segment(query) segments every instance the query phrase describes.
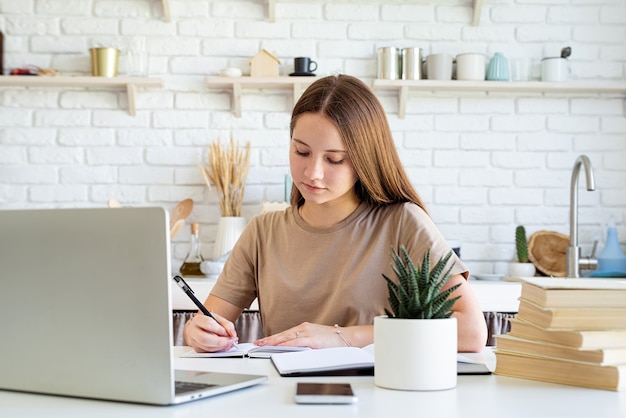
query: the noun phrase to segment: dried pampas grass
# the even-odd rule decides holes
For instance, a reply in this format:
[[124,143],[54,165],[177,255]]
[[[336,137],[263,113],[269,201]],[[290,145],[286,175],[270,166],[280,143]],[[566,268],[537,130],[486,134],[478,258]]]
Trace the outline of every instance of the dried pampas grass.
[[214,185],[220,202],[220,212],[223,217],[237,217],[241,216],[243,198],[245,189],[245,181],[249,169],[250,151],[250,145],[249,141],[243,149],[237,145],[231,136],[229,145],[223,147],[218,139],[217,143],[210,144],[208,155],[208,165],[201,165],[200,168],[202,174],[209,189],[212,189],[211,185]]

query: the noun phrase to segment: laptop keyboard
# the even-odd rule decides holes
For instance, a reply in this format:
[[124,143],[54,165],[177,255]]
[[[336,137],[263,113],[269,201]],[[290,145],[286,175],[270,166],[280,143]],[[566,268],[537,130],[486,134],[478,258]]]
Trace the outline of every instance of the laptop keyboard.
[[198,383],[183,381],[175,381],[175,392],[177,395],[201,390],[216,386],[216,385],[212,384],[208,384]]

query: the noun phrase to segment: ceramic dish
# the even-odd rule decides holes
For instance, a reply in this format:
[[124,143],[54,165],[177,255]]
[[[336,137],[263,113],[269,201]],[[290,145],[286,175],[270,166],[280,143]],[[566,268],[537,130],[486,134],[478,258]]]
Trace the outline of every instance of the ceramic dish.
[[472,274],[472,278],[473,277],[477,280],[481,280],[496,281],[501,280],[504,276],[501,274]]
[[220,71],[220,75],[224,77],[241,77],[242,73],[241,69],[237,68],[226,68]]

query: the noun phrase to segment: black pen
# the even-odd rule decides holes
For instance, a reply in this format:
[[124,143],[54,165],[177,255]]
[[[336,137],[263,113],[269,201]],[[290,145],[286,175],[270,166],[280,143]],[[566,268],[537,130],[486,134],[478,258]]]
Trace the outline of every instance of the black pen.
[[[180,288],[181,288],[200,310],[203,314],[211,318],[220,324],[216,319],[206,307],[195,297],[194,292],[181,276],[175,275],[173,278],[176,282]],[[235,342],[234,347],[237,347],[237,344]]]
[[195,297],[194,292],[185,281],[181,276],[177,275],[173,277],[173,278],[179,286],[202,312],[205,315],[217,321],[215,318],[199,300]]

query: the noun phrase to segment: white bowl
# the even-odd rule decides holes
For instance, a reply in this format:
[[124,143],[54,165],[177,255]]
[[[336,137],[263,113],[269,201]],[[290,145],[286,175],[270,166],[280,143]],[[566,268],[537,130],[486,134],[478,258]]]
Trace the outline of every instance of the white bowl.
[[220,75],[226,77],[241,77],[242,73],[241,69],[232,67],[228,68],[226,68],[222,70],[221,69]]
[[209,261],[204,261],[203,263],[202,261],[200,268],[203,273],[208,276],[217,275],[219,275],[222,271],[225,263],[223,262]]

